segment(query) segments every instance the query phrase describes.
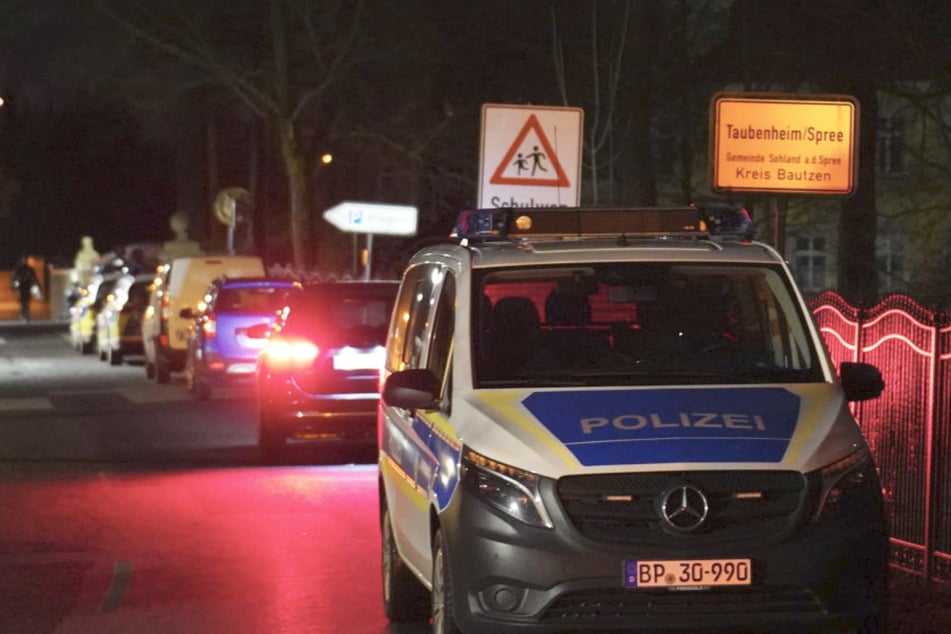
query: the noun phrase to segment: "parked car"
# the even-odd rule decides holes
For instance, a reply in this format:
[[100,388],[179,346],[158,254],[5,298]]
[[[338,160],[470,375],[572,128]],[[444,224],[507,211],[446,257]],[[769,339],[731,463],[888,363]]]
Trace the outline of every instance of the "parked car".
[[185,369],[188,334],[193,317],[182,317],[182,311],[189,309],[194,311],[210,283],[219,276],[237,277],[242,276],[265,277],[265,271],[262,259],[256,256],[199,256],[176,258],[160,266],[155,277],[148,306],[145,313],[142,326],[146,376],[154,379],[159,383],[169,383],[171,372],[180,372]]
[[72,347],[84,354],[88,354],[94,351],[97,343],[97,316],[118,279],[122,275],[119,271],[105,274],[99,273],[94,275],[88,285],[80,291],[80,295],[69,311],[70,316],[69,333]]
[[255,382],[257,359],[265,343],[264,339],[247,337],[248,328],[258,324],[272,325],[289,291],[299,285],[292,280],[260,278],[228,278],[222,277],[212,283],[196,310],[187,308],[182,311],[184,317],[194,317],[194,322],[189,332],[185,370],[185,380],[188,390],[203,400],[211,399],[214,387]]
[[[288,296],[287,307],[271,329],[258,363],[259,445],[263,460],[269,464],[285,460],[287,439],[360,445],[375,443],[377,408],[379,400],[379,371],[382,366],[386,334],[398,283],[382,281],[328,282],[305,285]],[[251,336],[264,337],[268,327],[258,326],[250,331]]]
[[154,276],[150,273],[140,273],[135,275],[125,274],[118,278],[114,287],[107,297],[102,309],[97,316],[97,349],[101,360],[107,361],[112,365],[120,365],[126,358],[144,355],[141,324]]

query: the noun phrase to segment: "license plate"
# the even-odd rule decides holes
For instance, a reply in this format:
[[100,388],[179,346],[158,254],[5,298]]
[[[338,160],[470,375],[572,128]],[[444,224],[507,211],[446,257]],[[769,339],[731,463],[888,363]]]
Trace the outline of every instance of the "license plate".
[[624,587],[635,588],[696,588],[718,586],[746,586],[751,584],[751,559],[711,559],[709,560],[667,560],[625,561]]
[[384,365],[385,359],[385,349],[382,347],[378,347],[370,351],[363,351],[348,347],[344,347],[337,352],[333,358],[333,369],[343,371],[352,370],[370,370],[379,369]]

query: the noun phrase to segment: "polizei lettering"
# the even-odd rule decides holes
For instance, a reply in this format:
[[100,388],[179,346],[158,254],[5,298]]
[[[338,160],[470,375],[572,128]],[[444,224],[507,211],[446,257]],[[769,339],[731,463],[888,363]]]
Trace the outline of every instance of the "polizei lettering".
[[703,429],[723,429],[765,431],[766,427],[762,416],[757,414],[721,413],[693,413],[681,412],[670,418],[666,418],[657,413],[641,414],[622,414],[612,418],[600,417],[582,418],[579,422],[583,434],[591,434],[602,428],[612,428],[623,431],[635,431],[649,429],[682,428]]

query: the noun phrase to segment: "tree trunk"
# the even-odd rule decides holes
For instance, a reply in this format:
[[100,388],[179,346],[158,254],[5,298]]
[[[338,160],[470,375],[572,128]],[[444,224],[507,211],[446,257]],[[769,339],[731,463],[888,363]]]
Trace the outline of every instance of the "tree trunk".
[[874,84],[869,82],[856,85],[852,93],[859,101],[861,114],[858,166],[858,180],[854,195],[843,202],[840,215],[838,260],[839,292],[848,301],[854,305],[873,306],[878,300],[878,273],[876,263],[876,244],[877,232],[875,155],[877,112],[877,92]]
[[294,266],[300,270],[305,270],[311,262],[317,261],[315,255],[311,252],[310,213],[311,190],[307,158],[297,139],[296,131],[292,123],[284,121],[280,123],[282,156],[287,176],[290,211],[290,227]]

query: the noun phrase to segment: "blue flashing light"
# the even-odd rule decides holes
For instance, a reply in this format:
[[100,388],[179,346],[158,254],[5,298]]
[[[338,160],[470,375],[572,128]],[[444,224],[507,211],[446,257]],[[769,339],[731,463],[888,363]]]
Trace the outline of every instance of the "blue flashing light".
[[751,241],[754,236],[754,226],[750,215],[746,209],[735,204],[720,202],[706,202],[693,205],[699,212],[704,221],[711,236]]

